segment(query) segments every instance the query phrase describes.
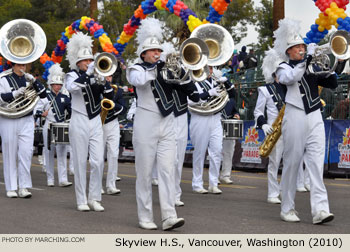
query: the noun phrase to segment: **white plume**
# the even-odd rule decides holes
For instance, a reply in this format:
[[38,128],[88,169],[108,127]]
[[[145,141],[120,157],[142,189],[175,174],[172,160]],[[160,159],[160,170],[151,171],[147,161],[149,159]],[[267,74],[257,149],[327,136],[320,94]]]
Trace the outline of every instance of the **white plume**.
[[61,64],[57,63],[53,65],[49,68],[48,82],[46,83],[50,84],[54,83],[53,78],[55,76],[61,76],[63,80],[65,74],[64,74],[63,70],[60,65]]
[[274,80],[272,76],[272,75],[276,70],[279,65],[283,60],[279,57],[279,55],[276,51],[276,50],[272,48],[267,51],[266,51],[264,59],[263,58],[262,69],[266,84],[267,83],[272,83]]
[[279,25],[278,29],[274,31],[274,36],[275,40],[274,44],[274,48],[277,53],[282,60],[286,60],[287,62],[288,58],[285,53],[287,46],[287,42],[289,38],[296,34],[300,34],[300,21],[295,20],[287,18],[283,18],[285,19],[279,20]]
[[67,58],[69,62],[70,67],[73,71],[73,69],[77,70],[78,68],[76,65],[77,56],[79,49],[83,47],[87,47],[91,48],[93,44],[93,39],[89,36],[81,32],[77,32],[76,34],[73,34],[71,38],[67,44]]
[[165,61],[166,57],[168,54],[176,52],[176,50],[173,44],[169,42],[164,42],[162,45],[163,52],[162,53],[160,57],[161,60]]
[[158,19],[152,18],[146,18],[141,21],[141,24],[137,31],[136,39],[135,39],[139,46],[140,45],[141,45],[143,41],[147,38],[152,36],[158,38],[159,41],[163,41],[163,22],[159,21]]

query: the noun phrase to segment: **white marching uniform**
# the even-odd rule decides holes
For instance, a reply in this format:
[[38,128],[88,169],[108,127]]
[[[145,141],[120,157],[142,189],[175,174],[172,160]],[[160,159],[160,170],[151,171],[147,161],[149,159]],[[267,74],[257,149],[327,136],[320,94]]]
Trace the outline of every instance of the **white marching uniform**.
[[175,122],[175,135],[176,147],[175,168],[175,200],[178,201],[181,199],[182,190],[180,184],[181,184],[181,180],[183,164],[184,161],[187,144],[188,134],[188,124],[187,113],[182,114],[182,115],[175,117],[174,124]]
[[[73,155],[72,153],[70,144],[69,143],[66,147],[67,151],[67,155],[69,152],[69,166],[68,164],[69,173],[72,175],[74,175],[74,170],[73,159]],[[64,83],[61,90],[61,93],[67,95],[69,98],[70,96],[70,94],[66,88],[66,84]]]
[[115,103],[114,109],[108,112],[103,127],[103,142],[107,149],[107,156],[108,168],[107,172],[106,185],[107,189],[110,188],[116,189],[116,180],[118,172],[119,143],[120,141],[120,130],[118,118],[118,114],[123,114],[126,110],[125,103],[123,97],[123,93],[122,89],[118,88],[114,95],[113,99],[114,105]]
[[[280,187],[279,183],[277,179],[279,166],[282,158],[283,150],[283,137],[281,136],[273,148],[269,156],[268,173],[268,198],[277,198],[280,194]],[[254,116],[256,120],[261,116],[265,117],[264,116],[265,108],[266,106],[267,120],[267,124],[271,126],[277,117],[279,112],[273,99],[266,86],[258,87],[258,97],[255,108],[254,112]],[[273,85],[272,83],[268,85]]]
[[[34,118],[32,112],[20,118],[12,119],[2,116],[0,116],[0,134],[2,141],[2,148],[3,164],[4,178],[6,191],[14,191],[18,189],[32,188],[32,183],[30,171],[33,152],[34,130]],[[26,87],[26,81],[24,76],[20,77],[14,73],[13,74],[0,78],[0,106],[5,106],[14,99],[12,92],[20,87]],[[39,88],[43,88],[38,95],[43,98],[45,97],[45,90],[39,82],[35,81],[33,85],[37,85]],[[11,86],[7,78],[9,78],[13,86]]]
[[232,165],[232,161],[234,153],[235,148],[236,140],[228,139],[223,139],[222,160],[222,167],[220,175],[220,179],[227,178],[231,179]]
[[[94,100],[95,96],[103,95],[101,93],[87,92],[89,90],[98,86],[96,83],[91,84],[87,83],[95,80],[90,77],[86,77],[86,81],[84,84],[78,83],[77,78],[81,79],[76,71],[72,71],[66,74],[65,79],[66,86],[72,97],[72,114],[69,129],[69,136],[73,157],[75,190],[77,205],[86,205],[88,200],[91,201],[101,201],[102,177],[103,177],[104,159],[103,133],[101,119],[99,115],[100,102]],[[89,154],[90,170],[89,193],[86,197],[86,178],[87,160]],[[85,102],[84,97],[88,95],[89,102]],[[108,92],[114,92],[111,88]],[[83,87],[86,87],[84,92]]]
[[[137,105],[137,101],[134,97],[131,105],[127,114],[127,119],[131,121],[133,121],[136,111]],[[154,168],[153,166],[152,173],[152,180],[158,181],[158,173],[156,161],[155,160]],[[156,185],[158,184],[153,184]]]
[[[232,161],[234,154],[236,140],[230,139],[225,139],[224,137],[223,141],[222,156],[222,167],[220,175],[220,180],[231,179],[232,167]],[[225,119],[229,119],[233,118],[237,115],[239,115],[239,113],[235,105],[235,101],[232,97],[225,106],[225,107],[222,113],[222,118]]]
[[[35,110],[40,111],[45,111],[49,110],[49,111],[44,124],[43,127],[44,151],[45,161],[45,165],[47,177],[47,184],[54,184],[54,166],[55,160],[54,155],[56,149],[57,157],[57,162],[58,180],[59,184],[61,183],[68,182],[67,173],[67,145],[63,144],[59,144],[53,145],[55,144],[48,143],[48,127],[50,123],[56,123],[57,121],[55,117],[56,110],[59,110],[58,106],[61,106],[61,104],[57,105],[57,103],[51,104],[48,98],[43,98],[45,99],[40,99]],[[66,96],[59,93],[61,99],[61,103],[69,103],[69,108],[70,106],[70,99]],[[48,95],[50,95],[51,91],[48,91]],[[53,106],[55,106],[55,113],[53,107]],[[50,144],[50,150],[48,149]],[[70,108],[69,110],[68,114],[70,112]]]
[[[152,90],[152,85],[158,84],[157,78],[157,67],[147,68],[140,65],[135,65],[127,68],[127,79],[132,85],[136,87],[137,99],[137,104],[136,113],[134,117],[133,132],[133,145],[135,153],[136,183],[136,192],[137,206],[139,222],[153,222],[152,191],[152,186],[151,182],[152,176],[152,170],[156,161],[158,172],[158,178],[159,182],[158,187],[161,212],[161,217],[163,221],[169,218],[177,218],[175,207],[175,187],[174,183],[175,141],[174,116],[171,109],[165,116],[155,101],[155,94],[151,91],[156,91],[161,92],[158,85]],[[172,101],[162,100],[160,98],[156,100],[163,102],[164,107],[170,109],[173,105]]]
[[112,121],[108,123],[103,125],[103,145],[107,147],[107,157],[108,167],[106,181],[106,187],[109,188],[116,188],[116,179],[118,171],[119,144],[120,140],[120,131],[118,118],[117,118]]
[[286,213],[295,209],[295,205],[294,201],[297,183],[297,173],[303,158],[310,177],[310,199],[312,215],[315,217],[318,212],[323,211],[329,214],[329,205],[327,193],[323,180],[323,173],[325,149],[325,129],[320,109],[321,105],[318,93],[318,89],[317,85],[321,85],[325,87],[334,88],[337,86],[336,78],[334,74],[327,77],[323,75],[305,74],[305,62],[301,62],[293,65],[286,63],[281,63],[276,72],[277,77],[281,84],[287,85],[286,103],[286,107],[282,125],[282,131],[284,147],[283,162],[283,170],[281,183],[282,189],[282,197],[281,212]]
[[[191,111],[190,130],[190,135],[191,141],[194,147],[193,156],[193,167],[192,190],[199,190],[203,189],[203,176],[204,162],[207,149],[208,149],[209,161],[209,187],[217,187],[222,157],[223,135],[223,131],[221,123],[221,112],[211,115],[202,115]],[[208,84],[208,89],[214,88],[216,82],[211,78],[204,81],[207,86]],[[197,81],[195,84],[200,95],[205,92],[202,86]],[[194,103],[189,100],[189,105]]]

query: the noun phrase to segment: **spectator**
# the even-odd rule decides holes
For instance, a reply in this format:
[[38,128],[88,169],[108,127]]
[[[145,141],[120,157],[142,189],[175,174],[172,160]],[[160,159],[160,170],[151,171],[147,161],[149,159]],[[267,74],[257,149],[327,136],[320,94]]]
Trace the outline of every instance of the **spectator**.
[[247,55],[246,50],[246,46],[242,46],[241,50],[238,56],[238,61],[241,62],[239,61],[244,61],[246,59]]
[[246,82],[248,83],[252,83],[254,80],[255,69],[257,66],[257,59],[256,57],[253,49],[250,49],[249,54],[243,61],[245,69],[246,69],[246,73],[245,78],[246,76]]
[[236,49],[235,48],[233,55],[233,57],[231,63],[231,68],[233,69],[233,73],[236,73],[239,66],[239,62],[238,58],[239,56]]
[[332,117],[335,119],[349,119],[349,98],[345,98],[344,100],[339,101],[332,113]]

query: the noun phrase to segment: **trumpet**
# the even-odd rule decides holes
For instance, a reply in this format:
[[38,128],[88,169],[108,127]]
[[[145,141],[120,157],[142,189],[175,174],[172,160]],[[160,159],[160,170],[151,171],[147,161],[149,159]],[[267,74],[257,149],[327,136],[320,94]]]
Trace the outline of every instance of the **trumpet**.
[[98,81],[98,83],[104,85],[106,81],[102,80],[101,80],[100,76],[105,77],[113,75],[115,71],[116,71],[118,67],[118,63],[117,60],[113,54],[105,52],[104,52],[97,54],[94,61],[95,73],[96,78]]

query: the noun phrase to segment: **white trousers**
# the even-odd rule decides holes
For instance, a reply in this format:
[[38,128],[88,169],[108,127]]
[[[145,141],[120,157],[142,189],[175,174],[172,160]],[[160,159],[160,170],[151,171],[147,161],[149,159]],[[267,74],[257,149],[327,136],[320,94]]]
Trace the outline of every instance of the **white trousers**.
[[162,220],[172,217],[177,217],[175,209],[175,178],[174,180],[175,145],[174,114],[164,117],[160,114],[149,111],[138,107],[134,118],[133,135],[133,144],[135,155],[136,181],[136,196],[139,222],[153,222],[152,191],[152,186],[151,182],[152,176],[152,170],[156,161],[158,172],[158,186],[160,206],[161,210]]
[[220,168],[222,157],[222,150],[223,132],[221,122],[221,115],[222,114],[218,113],[214,115],[204,116],[193,113],[191,114],[190,131],[190,135],[192,143],[194,147],[193,158],[193,171],[192,186],[193,190],[202,189],[203,187],[203,177],[204,161],[207,149],[208,149],[209,161],[209,186],[217,186]]
[[[87,200],[92,200],[101,201],[102,178],[104,165],[103,152],[103,133],[101,120],[100,116],[97,116],[91,120],[86,116],[73,110],[69,127],[69,137],[73,155],[74,173],[74,180],[77,205],[87,204]],[[87,198],[86,194],[86,185],[87,159],[89,153],[90,170],[89,193]]]
[[283,137],[282,134],[272,150],[269,156],[268,173],[268,197],[278,197],[280,194],[280,185],[277,178],[278,176],[278,171],[282,157],[284,148],[283,141]]
[[281,212],[288,213],[291,209],[295,209],[295,205],[294,201],[296,192],[298,170],[303,157],[305,164],[310,176],[310,194],[311,210],[313,217],[319,211],[323,210],[329,213],[329,206],[327,192],[323,180],[323,175],[325,148],[325,129],[320,110],[315,111],[306,115],[304,110],[299,109],[287,103],[282,125],[282,131],[284,144],[283,165],[283,170],[281,183],[282,191],[282,197]]
[[106,187],[109,188],[116,188],[116,179],[118,171],[118,160],[119,152],[120,132],[119,123],[118,119],[116,119],[104,125],[103,126],[103,143],[107,148],[107,154],[108,168],[106,180]]
[[[57,165],[58,179],[59,183],[68,181],[67,176],[67,145],[59,144],[56,145],[48,143],[48,122],[47,119],[43,127],[44,148],[45,164],[46,171],[47,177],[47,182],[50,183],[54,183],[54,169],[55,161],[54,157],[55,151],[56,149],[57,159]],[[50,144],[50,150],[48,150],[48,144]]]
[[231,178],[232,166],[232,161],[234,153],[235,148],[236,140],[223,139],[223,143],[222,154],[223,154],[222,159],[222,167],[220,177],[223,178]]
[[67,150],[67,154],[68,152],[70,153],[69,164],[69,171],[73,171],[74,172],[73,157],[72,150],[70,144],[66,146]]
[[3,117],[0,117],[0,133],[2,140],[2,145],[3,167],[6,191],[10,191],[24,188],[32,188],[32,183],[30,171],[33,151],[34,131],[34,119],[32,115],[29,115],[24,117],[16,119],[11,119]]
[[306,185],[310,185],[310,179],[307,168],[306,166],[304,171],[304,164],[303,159],[299,167],[297,178],[297,188],[302,188],[306,186]]
[[182,192],[180,184],[181,184],[181,179],[184,159],[187,145],[188,133],[188,120],[187,113],[186,113],[174,118],[175,119],[175,124],[176,146],[175,168],[175,200],[180,200]]

